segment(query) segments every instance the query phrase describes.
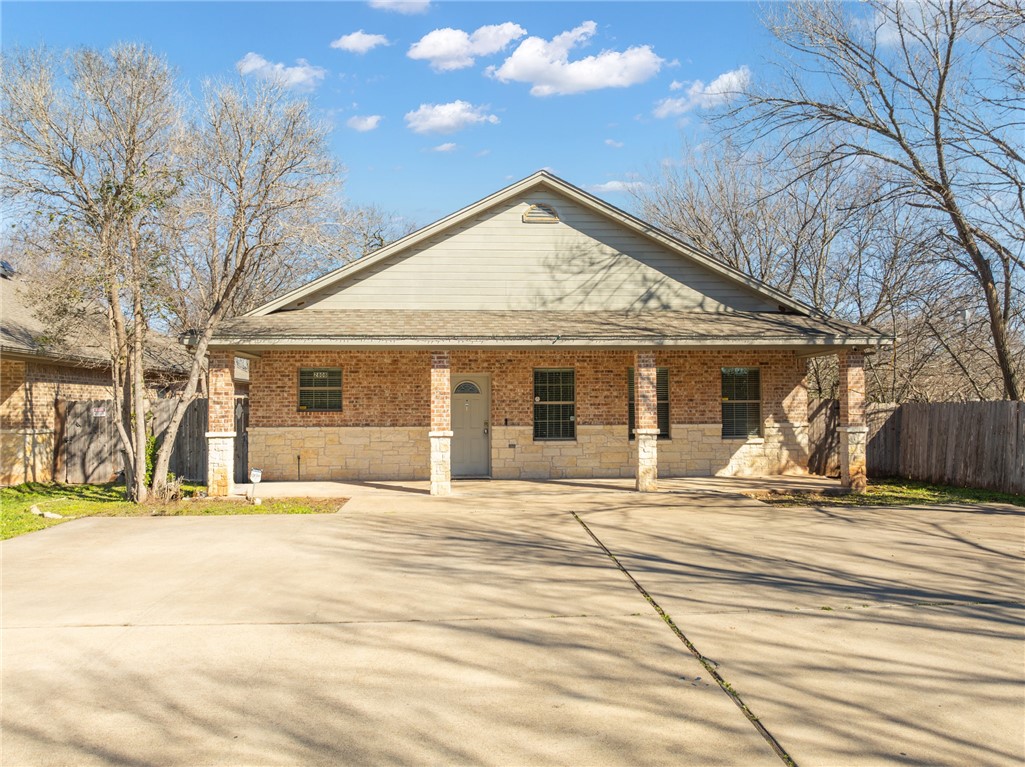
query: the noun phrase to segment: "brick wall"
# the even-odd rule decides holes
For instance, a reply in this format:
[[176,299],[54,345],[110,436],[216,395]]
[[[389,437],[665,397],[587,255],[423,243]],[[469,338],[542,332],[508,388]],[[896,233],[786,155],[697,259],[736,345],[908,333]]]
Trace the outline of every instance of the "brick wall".
[[864,355],[860,352],[847,351],[838,355],[839,375],[840,425],[862,426],[866,424],[865,415],[866,385],[864,366]]
[[[460,374],[488,374],[491,380],[492,465],[496,476],[517,476],[516,464],[530,462],[525,476],[632,476],[632,449],[627,443],[627,375],[634,362],[633,350],[452,350],[449,354],[452,387],[460,381]],[[692,351],[656,350],[655,366],[669,368],[672,440],[659,443],[659,471],[662,476],[721,473],[762,473],[796,470],[807,460],[805,365],[792,351]],[[432,426],[431,378],[432,364],[430,351],[271,351],[252,364],[250,426],[262,430],[259,444],[250,442],[251,465],[281,466],[282,473],[292,472],[301,427],[318,427],[307,432],[313,442],[336,439],[325,427],[397,428],[394,452],[410,457],[428,455],[427,435]],[[534,368],[575,368],[579,444],[532,442]],[[760,367],[762,386],[764,439],[723,441],[716,425],[721,423],[721,367]],[[341,367],[344,409],[340,412],[298,412],[298,371],[300,367]],[[364,450],[373,450],[374,441],[344,430],[345,441],[364,444],[359,459],[329,448],[342,464],[352,463],[351,476],[366,476]],[[346,467],[321,467],[325,478],[346,476]],[[601,459],[590,466],[583,442],[601,451]],[[422,446],[405,445],[409,434],[419,434]],[[427,467],[415,467],[410,476],[421,476]]]
[[0,362],[0,484],[8,485],[29,481],[49,481],[52,477],[54,459],[57,400],[109,399],[111,395],[109,373],[104,369],[82,368],[6,359]]
[[431,352],[431,431],[450,431],[452,426],[451,411],[451,391],[450,356],[448,352]]
[[[430,353],[426,351],[395,352],[355,351],[270,351],[250,364],[250,421],[253,426],[265,427],[328,426],[364,426],[423,427],[425,435],[430,425]],[[343,407],[341,412],[298,412],[298,370],[306,367],[341,367]]]
[[[430,352],[323,351],[299,352],[271,351],[252,363],[250,418],[253,426],[382,426],[430,428]],[[532,426],[533,411],[533,370],[537,368],[574,368],[576,372],[577,422],[581,425],[627,425],[627,372],[634,362],[633,351],[512,350],[508,351],[453,350],[450,355],[452,385],[456,384],[460,374],[481,373],[491,376],[491,421],[497,426]],[[807,395],[802,383],[806,365],[791,352],[661,351],[655,353],[655,365],[669,369],[671,423],[706,424],[721,422],[721,368],[731,366],[760,367],[764,419],[772,423],[804,423],[807,419]],[[298,412],[298,369],[307,367],[341,367],[344,410],[340,412]]]
[[53,430],[55,426],[55,404],[57,400],[108,399],[112,396],[109,371],[101,369],[80,368],[3,359],[0,363],[0,429],[18,429]]
[[208,383],[209,405],[207,431],[214,433],[235,432],[234,409],[235,411],[234,356],[223,352],[210,353],[208,365]]

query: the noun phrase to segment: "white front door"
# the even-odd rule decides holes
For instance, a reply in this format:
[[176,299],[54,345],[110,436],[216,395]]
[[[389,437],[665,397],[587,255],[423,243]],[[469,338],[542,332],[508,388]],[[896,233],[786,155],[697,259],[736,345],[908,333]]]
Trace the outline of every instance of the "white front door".
[[490,393],[488,377],[483,375],[454,375],[452,395],[452,422],[451,469],[453,477],[487,477],[490,473],[490,438],[489,405]]

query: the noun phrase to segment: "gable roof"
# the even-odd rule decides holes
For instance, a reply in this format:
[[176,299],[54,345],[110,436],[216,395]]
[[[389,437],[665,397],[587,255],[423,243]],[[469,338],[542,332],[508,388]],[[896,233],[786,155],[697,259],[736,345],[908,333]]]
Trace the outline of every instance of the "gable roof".
[[740,286],[785,310],[808,316],[826,318],[821,312],[719,261],[661,230],[559,178],[546,171],[540,171],[507,187],[384,247],[277,298],[249,312],[245,317],[257,317],[272,314],[297,301],[321,292],[355,276],[404,251],[411,250],[428,240],[455,229],[475,216],[531,190],[545,188],[565,196],[586,208],[661,246],[671,253],[697,264],[724,279]]
[[[98,305],[83,305],[81,315],[56,333],[39,319],[30,293],[31,283],[21,275],[0,278],[0,355],[79,367],[108,367],[110,363],[107,320]],[[147,371],[186,372],[188,358],[175,340],[151,330],[149,343],[144,353]]]

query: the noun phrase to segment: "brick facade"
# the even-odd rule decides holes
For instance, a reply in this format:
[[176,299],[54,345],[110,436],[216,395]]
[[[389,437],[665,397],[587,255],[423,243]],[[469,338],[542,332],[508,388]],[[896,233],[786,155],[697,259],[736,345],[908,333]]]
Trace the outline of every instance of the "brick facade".
[[81,368],[29,361],[0,359],[0,484],[8,485],[31,481],[52,481],[55,463],[57,401],[65,400],[110,399],[112,395],[109,371],[99,368]]
[[[429,477],[433,460],[428,434],[439,432],[447,402],[431,402],[432,378],[444,369],[433,365],[431,351],[315,351],[269,351],[252,364],[250,398],[250,465],[264,470],[265,480],[294,479],[297,449],[308,435],[308,450],[319,451],[317,460],[303,459],[303,479],[385,478],[374,467],[378,464],[406,468],[392,479],[423,479]],[[635,476],[636,447],[628,440],[628,370],[636,364],[632,350],[454,350],[447,353],[451,380],[462,374],[487,374],[491,379],[492,477]],[[802,470],[807,464],[807,397],[804,384],[805,363],[790,351],[684,351],[654,350],[654,365],[669,368],[671,439],[658,442],[658,474],[664,476],[773,473]],[[576,438],[575,442],[533,442],[533,369],[571,367],[576,371]],[[750,440],[721,439],[721,367],[755,366],[761,369],[763,437]],[[298,407],[298,370],[305,367],[339,367],[342,371],[342,412],[299,412]]]
[[658,445],[657,376],[656,355],[654,351],[637,351],[634,358],[635,422],[634,436],[636,469],[635,474],[637,490],[643,492],[653,492],[657,490],[658,467],[657,462]]
[[866,424],[865,410],[866,392],[866,383],[864,365],[864,354],[860,352],[849,351],[838,354],[840,402],[840,424],[846,426],[862,426]]
[[865,413],[866,387],[864,364],[864,354],[858,351],[846,351],[838,355],[839,376],[840,424],[839,428],[840,446],[841,485],[855,492],[864,492],[867,486],[867,425]]
[[207,491],[212,496],[228,496],[233,489],[235,424],[234,413],[235,408],[234,355],[223,352],[210,353],[208,364],[208,392],[207,459]]
[[451,380],[450,357],[449,352],[431,352],[431,431],[451,431]]

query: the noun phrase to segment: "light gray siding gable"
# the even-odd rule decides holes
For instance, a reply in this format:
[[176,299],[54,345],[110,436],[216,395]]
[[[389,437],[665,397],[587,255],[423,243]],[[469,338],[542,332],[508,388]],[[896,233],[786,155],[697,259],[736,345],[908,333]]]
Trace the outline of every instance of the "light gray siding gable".
[[[338,310],[342,309],[567,310],[643,310],[770,311],[778,308],[770,299],[632,230],[614,220],[550,189],[534,189],[487,209],[455,227],[340,280],[281,309]],[[525,223],[522,217],[531,204],[549,205],[560,217],[557,223]]]

